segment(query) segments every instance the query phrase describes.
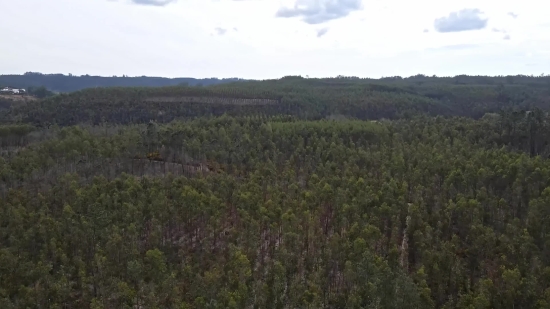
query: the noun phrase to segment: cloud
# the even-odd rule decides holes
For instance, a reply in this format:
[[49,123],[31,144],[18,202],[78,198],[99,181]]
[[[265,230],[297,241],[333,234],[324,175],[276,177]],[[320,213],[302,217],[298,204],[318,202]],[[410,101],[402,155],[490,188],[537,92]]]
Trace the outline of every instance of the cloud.
[[519,15],[512,12],[509,12],[508,15],[514,18],[517,18]]
[[161,6],[165,6],[169,4],[178,1],[176,0],[130,0],[135,4],[142,5]]
[[215,29],[215,30],[218,36],[219,35],[224,35],[227,31],[227,29],[222,28],[218,27],[216,28]]
[[323,36],[328,32],[328,28],[323,28],[318,30],[317,31],[317,36],[318,38]]
[[441,33],[456,32],[464,31],[477,30],[484,29],[487,25],[488,19],[481,17],[482,12],[478,9],[464,9],[457,12],[451,12],[448,16],[435,19],[434,24],[435,30]]
[[292,8],[281,7],[276,13],[276,17],[286,18],[301,17],[304,22],[310,24],[318,24],[348,16],[351,12],[362,9],[362,0],[297,0]]
[[453,45],[449,45],[433,48],[427,48],[426,51],[450,51],[465,50],[474,49],[479,47],[479,45],[475,44],[455,44]]

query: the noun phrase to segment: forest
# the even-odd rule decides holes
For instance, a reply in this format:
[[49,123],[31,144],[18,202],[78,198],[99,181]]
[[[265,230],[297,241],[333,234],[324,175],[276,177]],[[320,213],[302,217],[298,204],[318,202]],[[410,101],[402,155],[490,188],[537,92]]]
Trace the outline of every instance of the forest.
[[464,76],[445,78],[421,76],[373,80],[350,77],[315,79],[290,76],[278,80],[252,81],[207,86],[135,87],[94,88],[0,107],[0,308],[465,308],[550,308],[550,94],[550,77],[502,77]]

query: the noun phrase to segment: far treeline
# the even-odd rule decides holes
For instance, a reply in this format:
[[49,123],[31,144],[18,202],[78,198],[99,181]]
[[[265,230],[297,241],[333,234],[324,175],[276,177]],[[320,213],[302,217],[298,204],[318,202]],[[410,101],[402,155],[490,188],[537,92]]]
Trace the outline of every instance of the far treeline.
[[59,74],[46,74],[35,72],[28,72],[21,75],[11,74],[13,75],[0,75],[0,86],[9,86],[17,88],[39,87],[43,86],[49,90],[55,92],[72,92],[88,88],[99,87],[157,87],[181,85],[187,85],[194,86],[201,85],[205,86],[242,80],[237,78],[229,78],[225,79],[211,78],[202,79],[188,78],[169,78],[140,76],[142,77],[114,76],[109,77],[86,75],[78,76],[70,74],[69,75]]
[[288,77],[278,80],[238,82],[204,87],[122,87],[87,89],[39,100],[14,101],[0,108],[0,309],[25,308],[186,308],[200,309],[252,308],[509,309],[550,309],[550,77],[484,77],[462,76],[449,78],[417,77],[373,80],[344,77],[325,79]]
[[364,120],[395,119],[421,114],[480,118],[486,113],[498,112],[503,109],[529,110],[535,108],[550,109],[550,77],[509,76],[503,77],[465,76],[447,77],[428,77],[420,75],[408,78],[393,77],[375,80],[344,77],[325,79],[313,79],[291,76],[276,80],[237,82],[201,87],[182,86],[162,87],[119,87],[87,89],[67,94],[60,94],[34,104],[18,105],[6,115],[6,108],[3,112],[5,121],[20,121],[40,126],[52,124],[64,125],[74,125],[79,123],[98,124],[103,122],[120,124],[143,123],[151,120],[162,122],[206,116],[218,116],[224,114],[239,116],[254,114],[271,115],[286,114],[309,120],[342,117]]

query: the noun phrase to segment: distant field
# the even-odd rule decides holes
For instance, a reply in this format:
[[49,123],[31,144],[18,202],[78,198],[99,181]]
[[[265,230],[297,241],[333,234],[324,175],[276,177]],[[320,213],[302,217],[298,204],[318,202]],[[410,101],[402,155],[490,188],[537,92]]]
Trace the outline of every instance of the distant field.
[[146,102],[159,103],[172,103],[176,102],[189,103],[219,104],[234,105],[274,105],[279,103],[279,100],[267,99],[250,99],[232,98],[210,97],[178,96],[180,97],[153,97],[145,99]]
[[6,100],[17,101],[17,102],[24,101],[32,101],[37,100],[37,98],[32,96],[22,95],[0,95],[0,99]]

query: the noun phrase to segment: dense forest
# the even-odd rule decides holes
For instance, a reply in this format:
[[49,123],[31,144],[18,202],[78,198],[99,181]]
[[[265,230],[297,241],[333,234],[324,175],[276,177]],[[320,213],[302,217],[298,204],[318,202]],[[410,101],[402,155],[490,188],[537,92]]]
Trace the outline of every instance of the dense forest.
[[201,85],[205,86],[223,83],[238,81],[242,79],[234,78],[221,79],[215,78],[200,79],[190,78],[174,78],[152,77],[143,76],[139,77],[119,76],[106,77],[86,75],[78,76],[70,74],[69,75],[59,74],[44,74],[36,72],[28,72],[21,75],[0,75],[0,86],[8,86],[27,89],[29,87],[44,87],[51,91],[58,92],[72,92],[88,88],[103,87],[156,87],[182,85],[187,85],[194,86]]
[[345,77],[329,79],[285,78],[277,80],[232,83],[205,87],[127,88],[89,89],[2,108],[0,131],[0,308],[448,308],[550,308],[550,117],[550,77],[487,77],[465,76],[446,78],[418,76],[406,79],[398,77],[374,80]]
[[239,116],[258,114],[269,116],[288,114],[307,120],[342,117],[364,120],[391,119],[407,118],[419,114],[468,117],[479,118],[488,113],[494,113],[506,108],[512,109],[529,110],[536,108],[546,110],[550,109],[550,77],[529,77],[525,76],[491,77],[462,76],[447,78],[417,76],[404,79],[398,77],[374,80],[343,77],[328,79],[313,79],[290,76],[277,80],[238,82],[202,87],[181,86],[163,87],[120,87],[87,89],[67,94],[60,94],[31,105],[19,104],[12,110],[0,109],[0,116],[7,121],[21,121],[39,126],[46,126],[55,123],[62,126],[85,123],[95,125],[102,123],[125,124],[146,123],[152,120],[163,123],[175,120],[183,120],[206,116],[220,116],[224,114]]

